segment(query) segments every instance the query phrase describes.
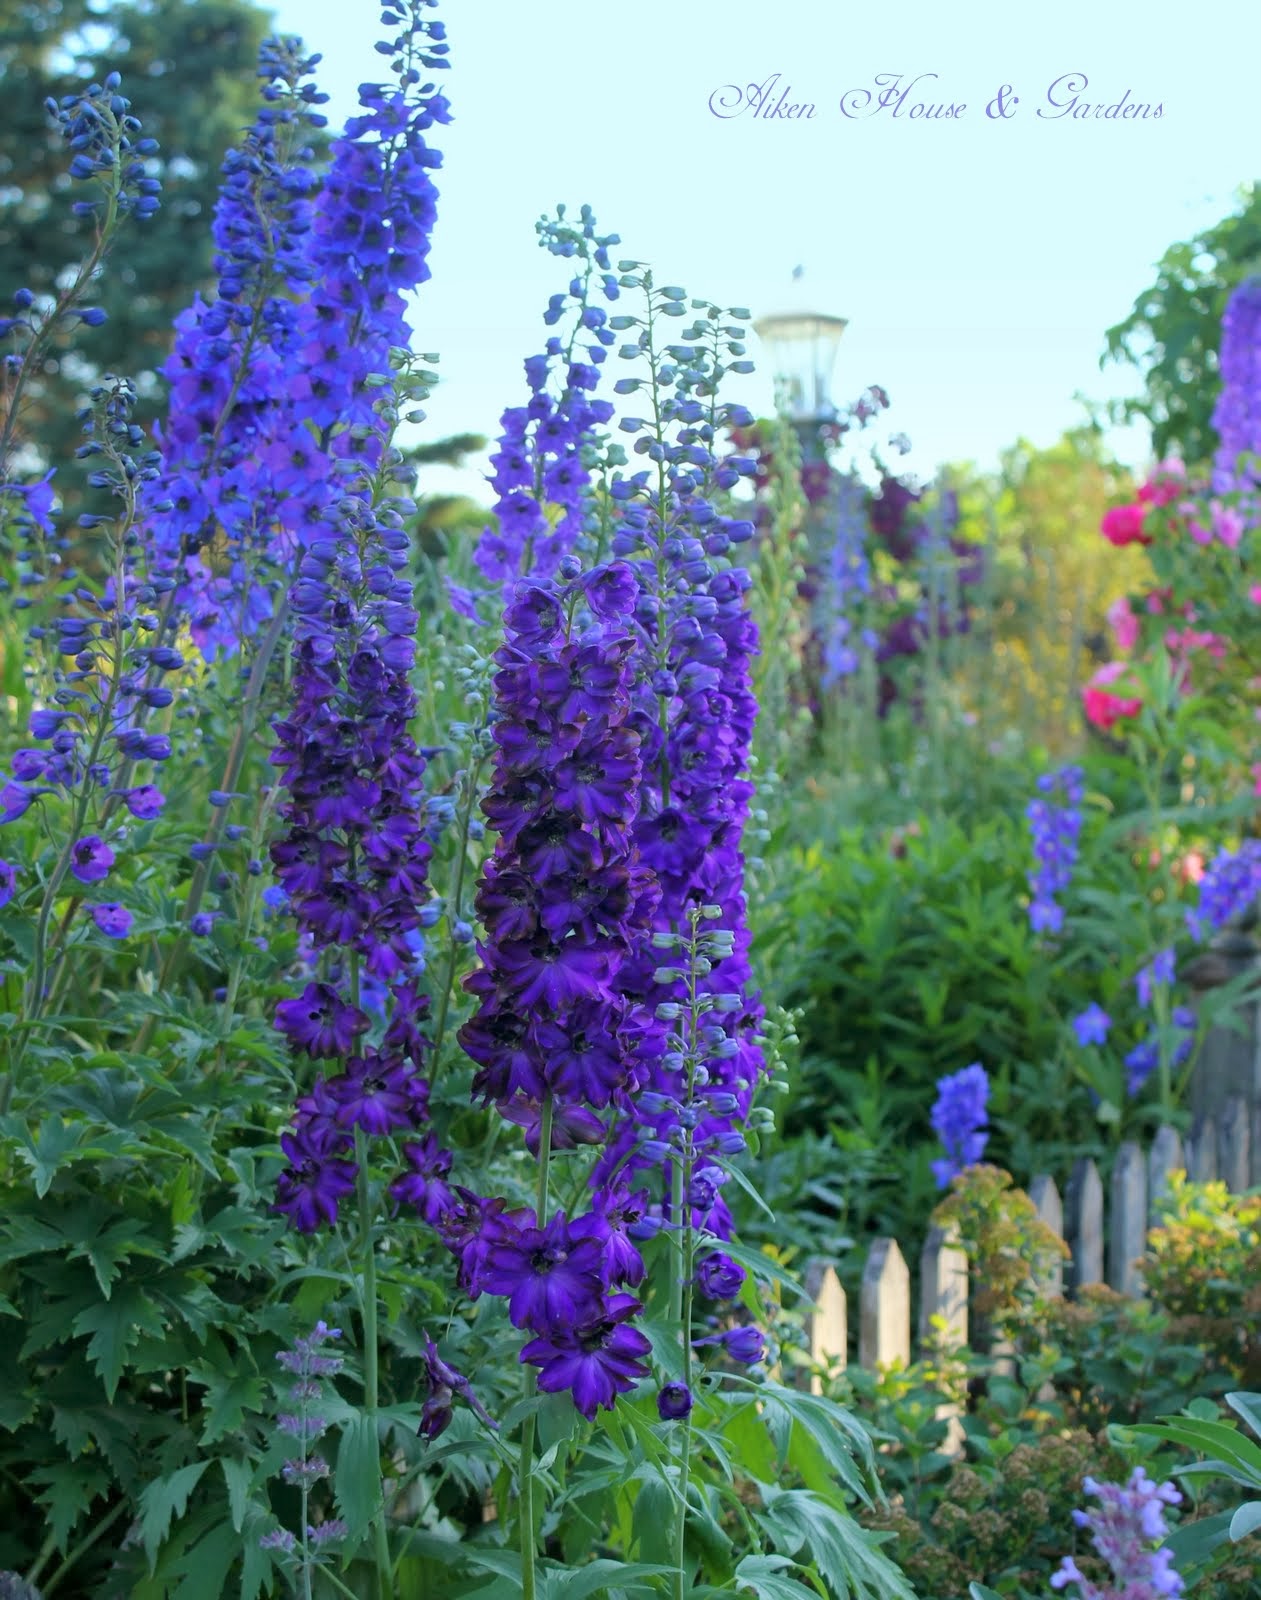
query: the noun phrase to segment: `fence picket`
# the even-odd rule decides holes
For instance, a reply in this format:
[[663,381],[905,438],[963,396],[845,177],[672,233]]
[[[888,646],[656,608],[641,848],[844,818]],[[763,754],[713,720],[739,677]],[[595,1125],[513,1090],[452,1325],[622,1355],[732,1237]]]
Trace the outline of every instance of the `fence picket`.
[[[804,1280],[804,1286],[813,1308],[805,1323],[809,1350],[813,1361],[822,1367],[844,1369],[848,1359],[848,1335],[847,1298],[833,1264],[821,1258],[813,1258],[808,1265]],[[810,1380],[811,1393],[822,1394],[822,1378],[817,1374],[812,1374]]]
[[[1057,1187],[1051,1175],[1041,1174],[1033,1178],[1028,1192],[1040,1220],[1060,1239],[1064,1239],[1064,1207]],[[1039,1278],[1039,1286],[1046,1295],[1054,1297],[1063,1295],[1064,1279],[1063,1262],[1058,1257]]]
[[1249,1187],[1250,1171],[1250,1117],[1247,1104],[1241,1096],[1232,1096],[1222,1105],[1218,1126],[1218,1175],[1232,1193],[1242,1193]]
[[1103,1187],[1098,1168],[1093,1159],[1081,1158],[1075,1162],[1066,1191],[1067,1231],[1066,1238],[1072,1252],[1070,1267],[1071,1283],[1074,1290],[1104,1282],[1104,1264]]
[[1147,1220],[1147,1165],[1140,1147],[1134,1141],[1127,1141],[1118,1148],[1111,1181],[1108,1251],[1108,1280],[1111,1288],[1128,1295],[1142,1295],[1142,1283],[1138,1264],[1145,1251]]
[[932,1328],[931,1319],[936,1315],[946,1324],[943,1332],[946,1343],[953,1347],[966,1347],[968,1342],[968,1261],[954,1231],[933,1226],[928,1235],[921,1256],[921,1296],[919,1326],[919,1343],[925,1349],[937,1345],[939,1337]]
[[891,1238],[880,1238],[873,1243],[862,1275],[860,1311],[860,1364],[870,1372],[897,1363],[910,1365],[910,1277],[908,1268],[897,1241]]
[[1150,1227],[1159,1220],[1162,1200],[1169,1192],[1169,1174],[1175,1170],[1185,1170],[1185,1161],[1181,1139],[1177,1131],[1169,1125],[1161,1125],[1154,1137],[1148,1159],[1148,1221]]
[[1202,1113],[1194,1117],[1185,1142],[1185,1159],[1188,1178],[1193,1182],[1204,1183],[1216,1180],[1218,1171],[1217,1130],[1216,1119],[1210,1114]]

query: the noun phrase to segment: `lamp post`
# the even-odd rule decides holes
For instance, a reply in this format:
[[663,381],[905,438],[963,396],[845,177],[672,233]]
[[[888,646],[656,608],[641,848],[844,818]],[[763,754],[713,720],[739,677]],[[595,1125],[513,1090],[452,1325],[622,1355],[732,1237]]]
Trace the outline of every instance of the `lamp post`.
[[848,323],[846,318],[807,310],[772,313],[755,320],[753,329],[768,349],[772,374],[782,387],[783,404],[801,442],[803,461],[819,460],[823,453],[819,429],[838,414],[829,390],[839,342]]

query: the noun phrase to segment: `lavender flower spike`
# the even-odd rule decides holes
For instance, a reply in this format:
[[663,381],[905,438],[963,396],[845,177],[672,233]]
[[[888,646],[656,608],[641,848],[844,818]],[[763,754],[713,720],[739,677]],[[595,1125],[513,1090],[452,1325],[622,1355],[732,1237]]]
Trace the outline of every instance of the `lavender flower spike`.
[[1084,1491],[1100,1500],[1099,1509],[1073,1512],[1075,1524],[1090,1531],[1094,1548],[1111,1569],[1112,1582],[1102,1587],[1083,1576],[1072,1557],[1066,1557],[1050,1580],[1053,1589],[1064,1589],[1070,1582],[1079,1585],[1079,1600],[1155,1600],[1184,1593],[1184,1581],[1172,1565],[1172,1553],[1161,1545],[1166,1535],[1165,1507],[1180,1504],[1182,1496],[1170,1481],[1157,1486],[1139,1466],[1125,1485],[1101,1484],[1087,1476],[1083,1481]]

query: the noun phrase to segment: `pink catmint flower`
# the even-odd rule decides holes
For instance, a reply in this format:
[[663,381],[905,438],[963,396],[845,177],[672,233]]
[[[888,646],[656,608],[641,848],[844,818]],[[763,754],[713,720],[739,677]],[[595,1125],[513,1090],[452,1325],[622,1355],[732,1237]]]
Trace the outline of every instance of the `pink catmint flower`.
[[1115,638],[1118,649],[1123,652],[1131,651],[1138,639],[1140,630],[1139,620],[1133,613],[1128,596],[1122,595],[1109,606],[1106,616]]
[[1127,672],[1129,663],[1117,661],[1105,664],[1097,670],[1082,690],[1083,708],[1088,721],[1103,732],[1107,732],[1122,718],[1135,717],[1142,711],[1142,697],[1132,695],[1126,696],[1113,693],[1110,686]]
[[1128,504],[1108,509],[1101,522],[1101,531],[1104,537],[1117,548],[1134,543],[1151,544],[1151,537],[1143,532],[1143,522],[1146,508],[1138,504]]

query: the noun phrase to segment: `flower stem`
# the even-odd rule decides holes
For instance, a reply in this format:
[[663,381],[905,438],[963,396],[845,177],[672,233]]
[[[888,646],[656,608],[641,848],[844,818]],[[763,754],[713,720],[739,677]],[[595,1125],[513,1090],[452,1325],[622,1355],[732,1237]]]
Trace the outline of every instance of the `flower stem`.
[[[379,1377],[375,1245],[369,1185],[366,1139],[362,1128],[356,1128],[357,1191],[361,1238],[363,1351],[365,1407],[375,1433],[379,1404]],[[378,1467],[378,1502],[374,1519],[378,1600],[390,1600],[392,1566],[390,1557],[383,1488]]]
[[[535,1417],[532,1409],[523,1421],[519,1475],[519,1532],[522,1569],[522,1600],[536,1600],[535,1549],[535,1523],[533,1493],[533,1468]],[[536,1223],[539,1228],[545,1226],[547,1205],[553,1110],[551,1096],[545,1096],[541,1112]],[[533,1397],[536,1385],[536,1376],[532,1368],[528,1368],[526,1378],[527,1397]]]

